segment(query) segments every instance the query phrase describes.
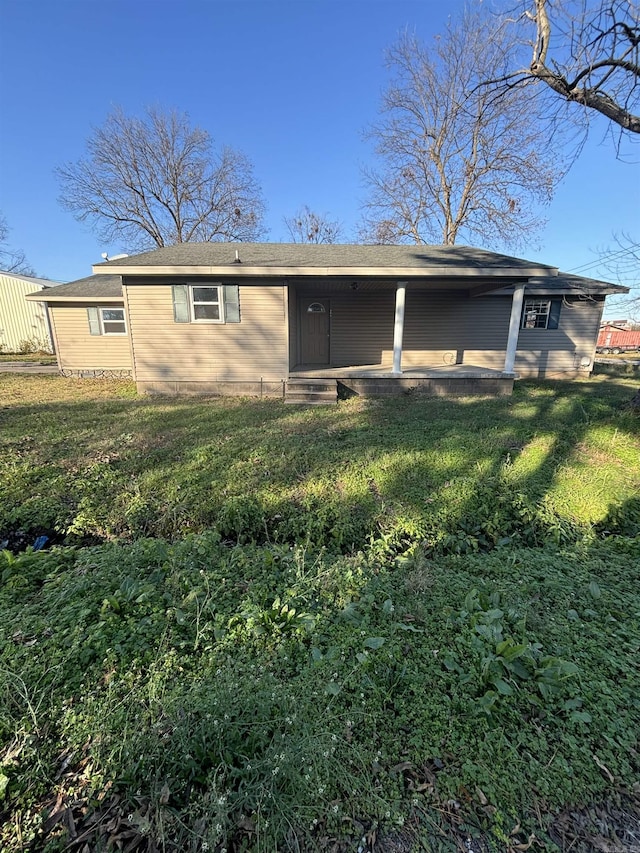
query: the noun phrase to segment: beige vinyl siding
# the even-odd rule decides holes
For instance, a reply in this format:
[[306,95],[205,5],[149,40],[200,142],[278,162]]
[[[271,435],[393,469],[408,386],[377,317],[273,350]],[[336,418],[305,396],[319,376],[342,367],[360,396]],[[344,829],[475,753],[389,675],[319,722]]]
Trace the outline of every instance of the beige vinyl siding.
[[413,293],[408,292],[403,347],[403,366],[440,366],[448,364],[469,364],[483,367],[492,365],[497,355],[500,361],[499,367],[503,366],[506,347],[511,306],[511,298],[472,298],[463,292],[443,294]]
[[384,290],[377,292],[352,292],[331,295],[330,357],[332,366],[366,365],[382,363],[383,351],[393,347],[393,337],[395,302],[395,291]]
[[[520,329],[515,368],[519,376],[562,376],[582,370],[590,371],[595,355],[595,349],[604,302],[591,300],[577,301],[570,299],[564,299],[560,311],[559,325],[557,330]],[[591,364],[586,368],[580,368],[581,359],[588,359]]]
[[31,282],[6,274],[0,274],[0,352],[20,352],[29,344],[33,350],[39,349],[51,352],[53,347],[44,303],[26,301],[25,295],[46,289]]
[[[512,302],[511,296],[487,296],[472,298],[464,291],[433,293],[412,289],[410,284],[407,288],[402,363],[402,368],[440,366],[457,363],[503,370]],[[318,288],[318,294],[331,299],[331,367],[380,364],[391,365],[393,357],[393,334],[395,307],[395,289],[382,285],[378,290],[370,289],[327,293]],[[515,371],[522,376],[553,376],[575,372],[580,369],[581,359],[593,360],[603,302],[565,300],[561,308],[559,328],[555,330],[520,330]],[[306,286],[302,292],[307,297],[313,297],[314,291]]]
[[138,382],[226,382],[230,381],[281,380],[288,376],[287,312],[284,285],[241,285],[239,289],[241,323],[174,323],[171,284],[162,284],[126,284],[126,295],[129,329],[132,341],[135,377]]
[[[497,357],[504,363],[511,303],[511,298],[471,299],[463,292],[431,294],[412,290],[407,288],[402,367],[437,366],[453,363],[462,363],[486,366]],[[331,295],[331,363],[334,367],[371,364],[391,364],[393,355],[393,337],[395,313],[395,290],[385,289],[377,292],[367,291]]]
[[[61,370],[131,370],[131,355],[128,335],[91,335],[87,315],[88,303],[71,303],[59,304],[51,303],[50,314],[57,347],[58,363]],[[118,304],[110,303],[108,307],[123,307],[123,303]]]

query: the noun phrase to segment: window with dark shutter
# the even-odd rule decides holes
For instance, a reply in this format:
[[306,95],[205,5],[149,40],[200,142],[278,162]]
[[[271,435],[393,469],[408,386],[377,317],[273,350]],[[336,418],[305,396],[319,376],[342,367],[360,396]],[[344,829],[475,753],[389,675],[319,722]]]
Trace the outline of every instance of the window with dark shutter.
[[558,329],[562,300],[561,298],[551,298],[543,297],[526,299],[523,308],[521,323],[521,329],[527,330],[542,329]]
[[204,280],[196,284],[178,284],[172,285],[172,295],[174,318],[175,323],[240,323],[241,319],[240,312],[239,285],[223,285],[219,283],[212,284]]

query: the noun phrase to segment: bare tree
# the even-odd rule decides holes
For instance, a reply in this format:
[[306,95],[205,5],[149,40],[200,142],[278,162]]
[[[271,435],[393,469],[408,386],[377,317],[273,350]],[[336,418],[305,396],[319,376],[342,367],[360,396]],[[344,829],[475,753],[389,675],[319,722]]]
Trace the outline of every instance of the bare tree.
[[216,150],[207,131],[190,125],[187,114],[148,109],[144,118],[129,117],[118,109],[107,118],[104,125],[94,130],[87,143],[88,158],[60,167],[57,171],[62,186],[61,203],[81,221],[90,220],[104,240],[122,240],[126,249],[139,250],[184,242],[257,239],[263,232],[264,205],[260,188],[254,177],[252,165],[244,154],[227,147]]
[[609,246],[600,252],[600,264],[617,278],[622,283],[637,287],[640,283],[640,243],[630,233],[623,231],[613,233],[614,245]]
[[543,128],[532,109],[536,87],[532,86],[531,98],[523,98],[520,92],[503,91],[498,98],[493,88],[482,82],[503,76],[513,59],[512,44],[505,25],[496,31],[495,24],[478,12],[468,12],[428,49],[412,35],[404,35],[387,55],[394,78],[382,101],[382,118],[370,131],[383,167],[364,174],[371,193],[364,206],[362,235],[368,242],[440,242],[451,245],[459,241],[519,245],[544,223],[535,207],[550,201],[560,173]]
[[640,18],[637,5],[627,0],[602,0],[598,2],[557,0],[533,0],[534,6],[525,13],[526,17],[536,25],[536,33],[530,68],[514,76],[522,78],[532,77],[543,82],[564,99],[600,113],[625,131],[635,134],[640,133]]
[[317,214],[306,205],[301,208],[291,217],[283,217],[284,222],[294,243],[332,244],[337,242],[341,236],[342,226],[338,220],[330,220],[326,214]]
[[600,260],[598,267],[621,284],[628,286],[631,290],[629,296],[617,298],[616,302],[636,313],[640,308],[640,243],[629,232],[614,232],[613,237],[614,243],[599,251]]
[[9,247],[7,240],[10,228],[5,217],[0,213],[0,269],[6,272],[11,272],[28,276],[35,276],[35,272],[27,260],[25,254],[22,250],[14,250]]

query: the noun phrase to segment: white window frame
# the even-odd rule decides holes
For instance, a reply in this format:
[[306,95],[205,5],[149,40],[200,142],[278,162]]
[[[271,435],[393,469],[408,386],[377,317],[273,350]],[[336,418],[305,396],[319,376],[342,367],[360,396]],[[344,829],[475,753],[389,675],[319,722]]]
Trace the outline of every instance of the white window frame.
[[[548,329],[551,312],[551,307],[552,303],[550,298],[531,298],[525,300],[524,308],[522,318],[521,329],[530,331],[535,330],[544,330]],[[528,316],[534,316],[533,325],[528,325]],[[544,320],[544,325],[539,325],[537,320],[541,318]]]
[[[195,323],[216,324],[225,324],[224,295],[222,284],[218,283],[208,284],[189,284],[188,288],[189,296],[189,307],[191,322]],[[196,305],[217,305],[219,310],[219,319],[209,318],[197,318],[195,312]],[[217,292],[217,301],[195,301],[195,289],[213,289],[214,287]]]
[[[98,306],[98,315],[101,335],[110,336],[127,336],[127,327],[125,311],[124,307],[116,306]],[[124,331],[120,332],[107,331],[105,327],[105,323],[116,323],[122,322],[124,326]],[[110,311],[118,311],[122,313],[122,321],[118,320],[105,320],[104,313]]]

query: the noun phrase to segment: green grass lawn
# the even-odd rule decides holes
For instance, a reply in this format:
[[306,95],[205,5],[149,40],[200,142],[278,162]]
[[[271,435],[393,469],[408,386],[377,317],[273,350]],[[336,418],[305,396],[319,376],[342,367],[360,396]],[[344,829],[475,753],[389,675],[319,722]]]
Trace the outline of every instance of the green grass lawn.
[[350,399],[335,407],[298,409],[273,401],[139,398],[129,382],[68,380],[55,376],[0,375],[0,541],[48,535],[54,547],[0,557],[0,848],[10,850],[99,850],[108,843],[132,850],[371,850],[455,850],[475,837],[478,849],[594,849],[596,807],[626,850],[637,815],[640,617],[640,422],[625,406],[638,383],[608,375],[572,383],[517,383],[513,398],[441,400],[412,395],[385,401]]
[[44,352],[19,354],[7,353],[0,352],[0,363],[15,362],[31,362],[49,364],[56,364],[56,356],[52,354]]

